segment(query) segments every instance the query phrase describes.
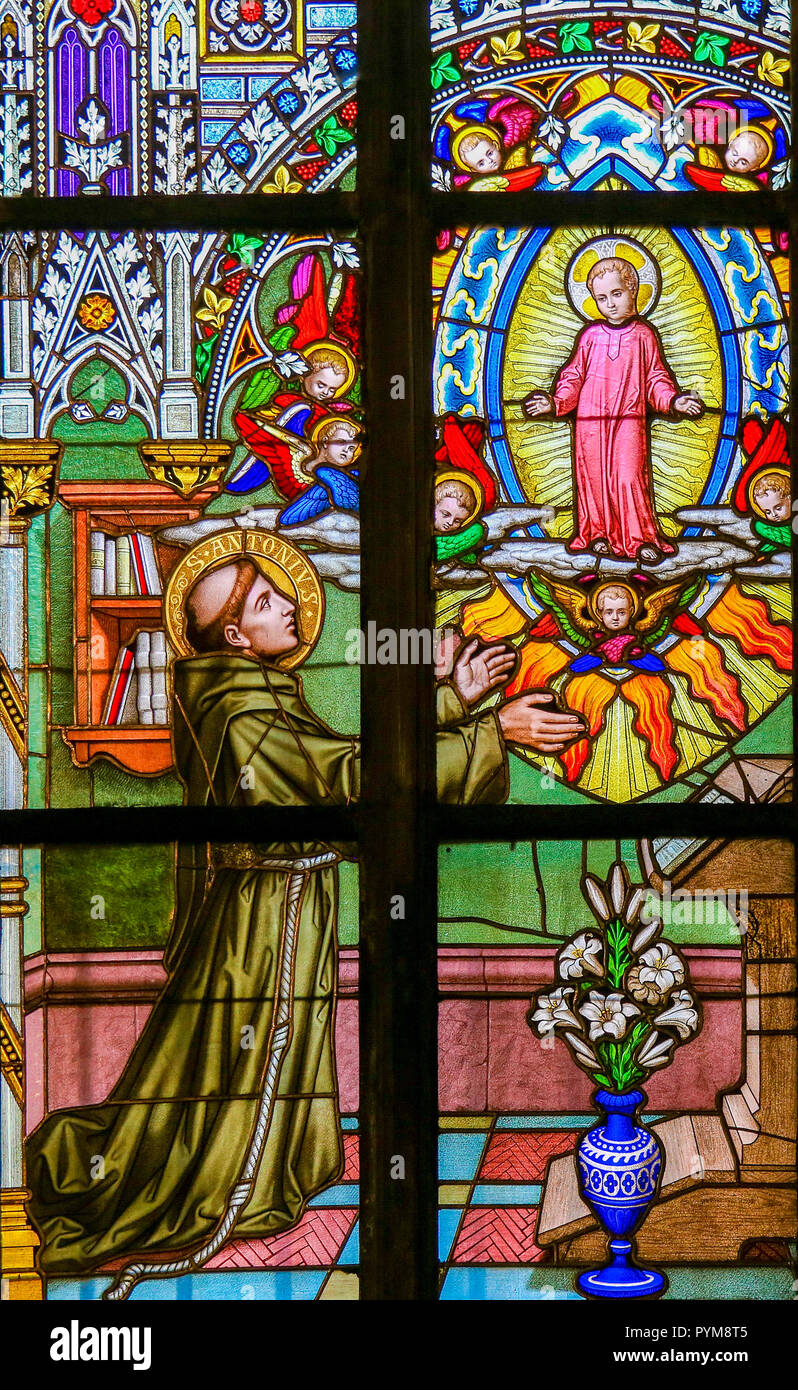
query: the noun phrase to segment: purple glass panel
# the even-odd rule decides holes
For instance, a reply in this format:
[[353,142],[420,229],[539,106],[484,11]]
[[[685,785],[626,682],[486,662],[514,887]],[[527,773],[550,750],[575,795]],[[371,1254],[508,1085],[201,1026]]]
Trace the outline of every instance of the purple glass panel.
[[[98,69],[99,95],[109,114],[107,134],[110,137],[130,131],[130,112],[131,92],[129,51],[117,29],[109,29],[99,48]],[[106,184],[110,195],[125,195],[130,193],[130,171],[128,167],[112,171],[107,175]]]
[[[57,46],[55,57],[56,112],[55,127],[58,132],[71,136],[76,135],[76,113],[87,93],[87,52],[75,28],[66,29]],[[75,172],[59,169],[57,179],[58,194],[63,195],[74,195],[80,191],[80,179]]]

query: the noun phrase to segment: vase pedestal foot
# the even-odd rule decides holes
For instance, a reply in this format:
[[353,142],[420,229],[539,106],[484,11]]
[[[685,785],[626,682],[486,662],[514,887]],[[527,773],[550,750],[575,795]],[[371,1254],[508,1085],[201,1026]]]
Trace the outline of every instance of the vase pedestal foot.
[[579,1290],[588,1297],[618,1299],[641,1298],[653,1298],[662,1294],[667,1286],[666,1277],[658,1271],[641,1269],[629,1261],[632,1250],[631,1242],[615,1238],[608,1243],[614,1258],[606,1267],[581,1273],[576,1280]]

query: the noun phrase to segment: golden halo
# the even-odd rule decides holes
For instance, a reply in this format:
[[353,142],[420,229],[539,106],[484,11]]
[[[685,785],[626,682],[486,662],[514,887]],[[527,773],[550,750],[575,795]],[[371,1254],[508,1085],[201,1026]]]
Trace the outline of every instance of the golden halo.
[[781,467],[771,467],[764,465],[754,473],[748,485],[747,492],[749,507],[766,521],[765,513],[754,498],[754,487],[763,476],[776,475],[783,477],[786,481],[789,497],[792,492],[792,481],[789,469]]
[[296,601],[300,645],[273,663],[278,669],[289,670],[305,661],[317,643],[323,624],[325,608],[324,590],[318,573],[305,553],[295,546],[270,532],[236,529],[205,538],[187,551],[170,576],[164,598],[164,621],[170,642],[178,656],[196,655],[186,636],[185,601],[190,591],[203,575],[238,558],[250,558],[266,577]]
[[319,436],[322,430],[332,422],[337,426],[344,422],[356,429],[356,448],[352,462],[360,456],[362,450],[361,431],[357,422],[344,413],[336,413],[323,416],[312,429],[310,433],[311,442],[315,445],[319,445]]
[[323,339],[304,345],[301,350],[301,355],[307,360],[310,355],[321,350],[328,350],[337,354],[345,360],[347,367],[347,375],[345,381],[335,392],[333,398],[337,399],[344,395],[352,386],[358,374],[358,365],[351,351],[342,344],[330,339]]
[[757,123],[749,123],[737,130],[736,135],[743,135],[749,133],[753,133],[761,138],[767,146],[767,154],[761,164],[755,166],[755,170],[761,168],[772,158],[775,147],[775,141],[770,131],[765,127]]
[[458,470],[454,469],[437,472],[434,477],[434,486],[435,490],[441,483],[449,481],[457,481],[468,487],[475,496],[475,507],[463,522],[461,529],[465,529],[480,515],[484,507],[484,491],[482,486],[475,476],[464,470]]
[[594,586],[588,597],[588,610],[596,622],[602,625],[602,619],[597,607],[597,601],[601,593],[606,589],[617,588],[623,589],[629,596],[632,605],[631,622],[637,615],[641,606],[641,600],[633,588],[625,582],[613,580],[609,582],[605,580]]
[[587,285],[587,277],[593,266],[601,259],[618,258],[630,261],[640,278],[637,299],[637,311],[641,316],[649,313],[655,306],[661,290],[661,280],[659,268],[650,253],[638,242],[627,237],[605,236],[586,242],[571,259],[566,272],[566,291],[572,307],[583,318],[594,321],[601,321],[602,317]]
[[463,172],[473,173],[475,171],[460,157],[460,150],[463,140],[467,137],[476,135],[480,138],[487,139],[501,148],[499,137],[496,131],[486,124],[471,123],[460,127],[452,136],[451,143],[452,159]]

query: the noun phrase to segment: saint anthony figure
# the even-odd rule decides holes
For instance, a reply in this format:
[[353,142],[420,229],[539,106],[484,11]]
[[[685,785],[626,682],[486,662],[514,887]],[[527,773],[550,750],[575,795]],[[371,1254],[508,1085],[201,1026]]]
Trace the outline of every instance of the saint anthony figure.
[[[334,1052],[338,849],[320,842],[180,847],[176,919],[164,958],[169,977],[119,1081],[105,1102],[53,1113],[32,1133],[26,1146],[31,1218],[41,1237],[40,1267],[45,1274],[79,1274],[116,1263],[115,1280],[104,1296],[126,1297],[139,1277],[185,1274],[203,1266],[232,1236],[267,1237],[298,1222],[312,1197],[340,1177],[343,1165]],[[314,635],[294,576],[304,566],[304,586],[321,585],[307,555],[277,540],[283,560],[260,565],[247,555],[206,569],[189,590],[183,611],[187,645],[195,654],[174,662],[174,754],[188,803],[226,806],[347,804],[359,793],[360,740],[334,733],[310,708],[290,664],[310,651],[322,619],[316,606]],[[469,708],[510,677],[512,664],[501,651],[478,652],[472,642],[439,690],[438,774],[440,795],[447,800],[502,801],[507,793],[506,739],[556,751],[585,733],[582,721],[541,705],[546,696],[523,695],[469,719]]]
[[676,549],[660,532],[654,507],[649,450],[647,412],[697,417],[703,411],[703,403],[694,393],[681,393],[663,355],[657,332],[637,315],[638,274],[631,262],[618,256],[597,261],[588,274],[587,285],[603,321],[590,323],[581,331],[569,361],[559,373],[552,393],[533,391],[524,402],[525,413],[531,418],[553,412],[560,417],[576,412],[574,439],[577,531],[567,546],[573,553],[591,549],[595,554],[637,559],[653,565]]

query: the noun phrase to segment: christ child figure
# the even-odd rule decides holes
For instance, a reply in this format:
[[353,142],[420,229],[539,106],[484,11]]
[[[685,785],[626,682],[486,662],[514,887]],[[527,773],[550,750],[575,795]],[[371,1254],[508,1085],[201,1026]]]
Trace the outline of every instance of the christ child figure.
[[703,413],[703,402],[694,392],[682,393],[665,359],[656,331],[637,314],[638,274],[631,262],[621,257],[599,259],[587,275],[587,286],[602,320],[589,323],[578,335],[571,358],[558,374],[552,393],[534,391],[524,400],[524,412],[530,419],[552,413],[559,417],[575,413],[574,468],[577,531],[567,546],[573,553],[586,550],[654,565],[676,548],[660,533],[653,500],[647,413],[696,417]]

